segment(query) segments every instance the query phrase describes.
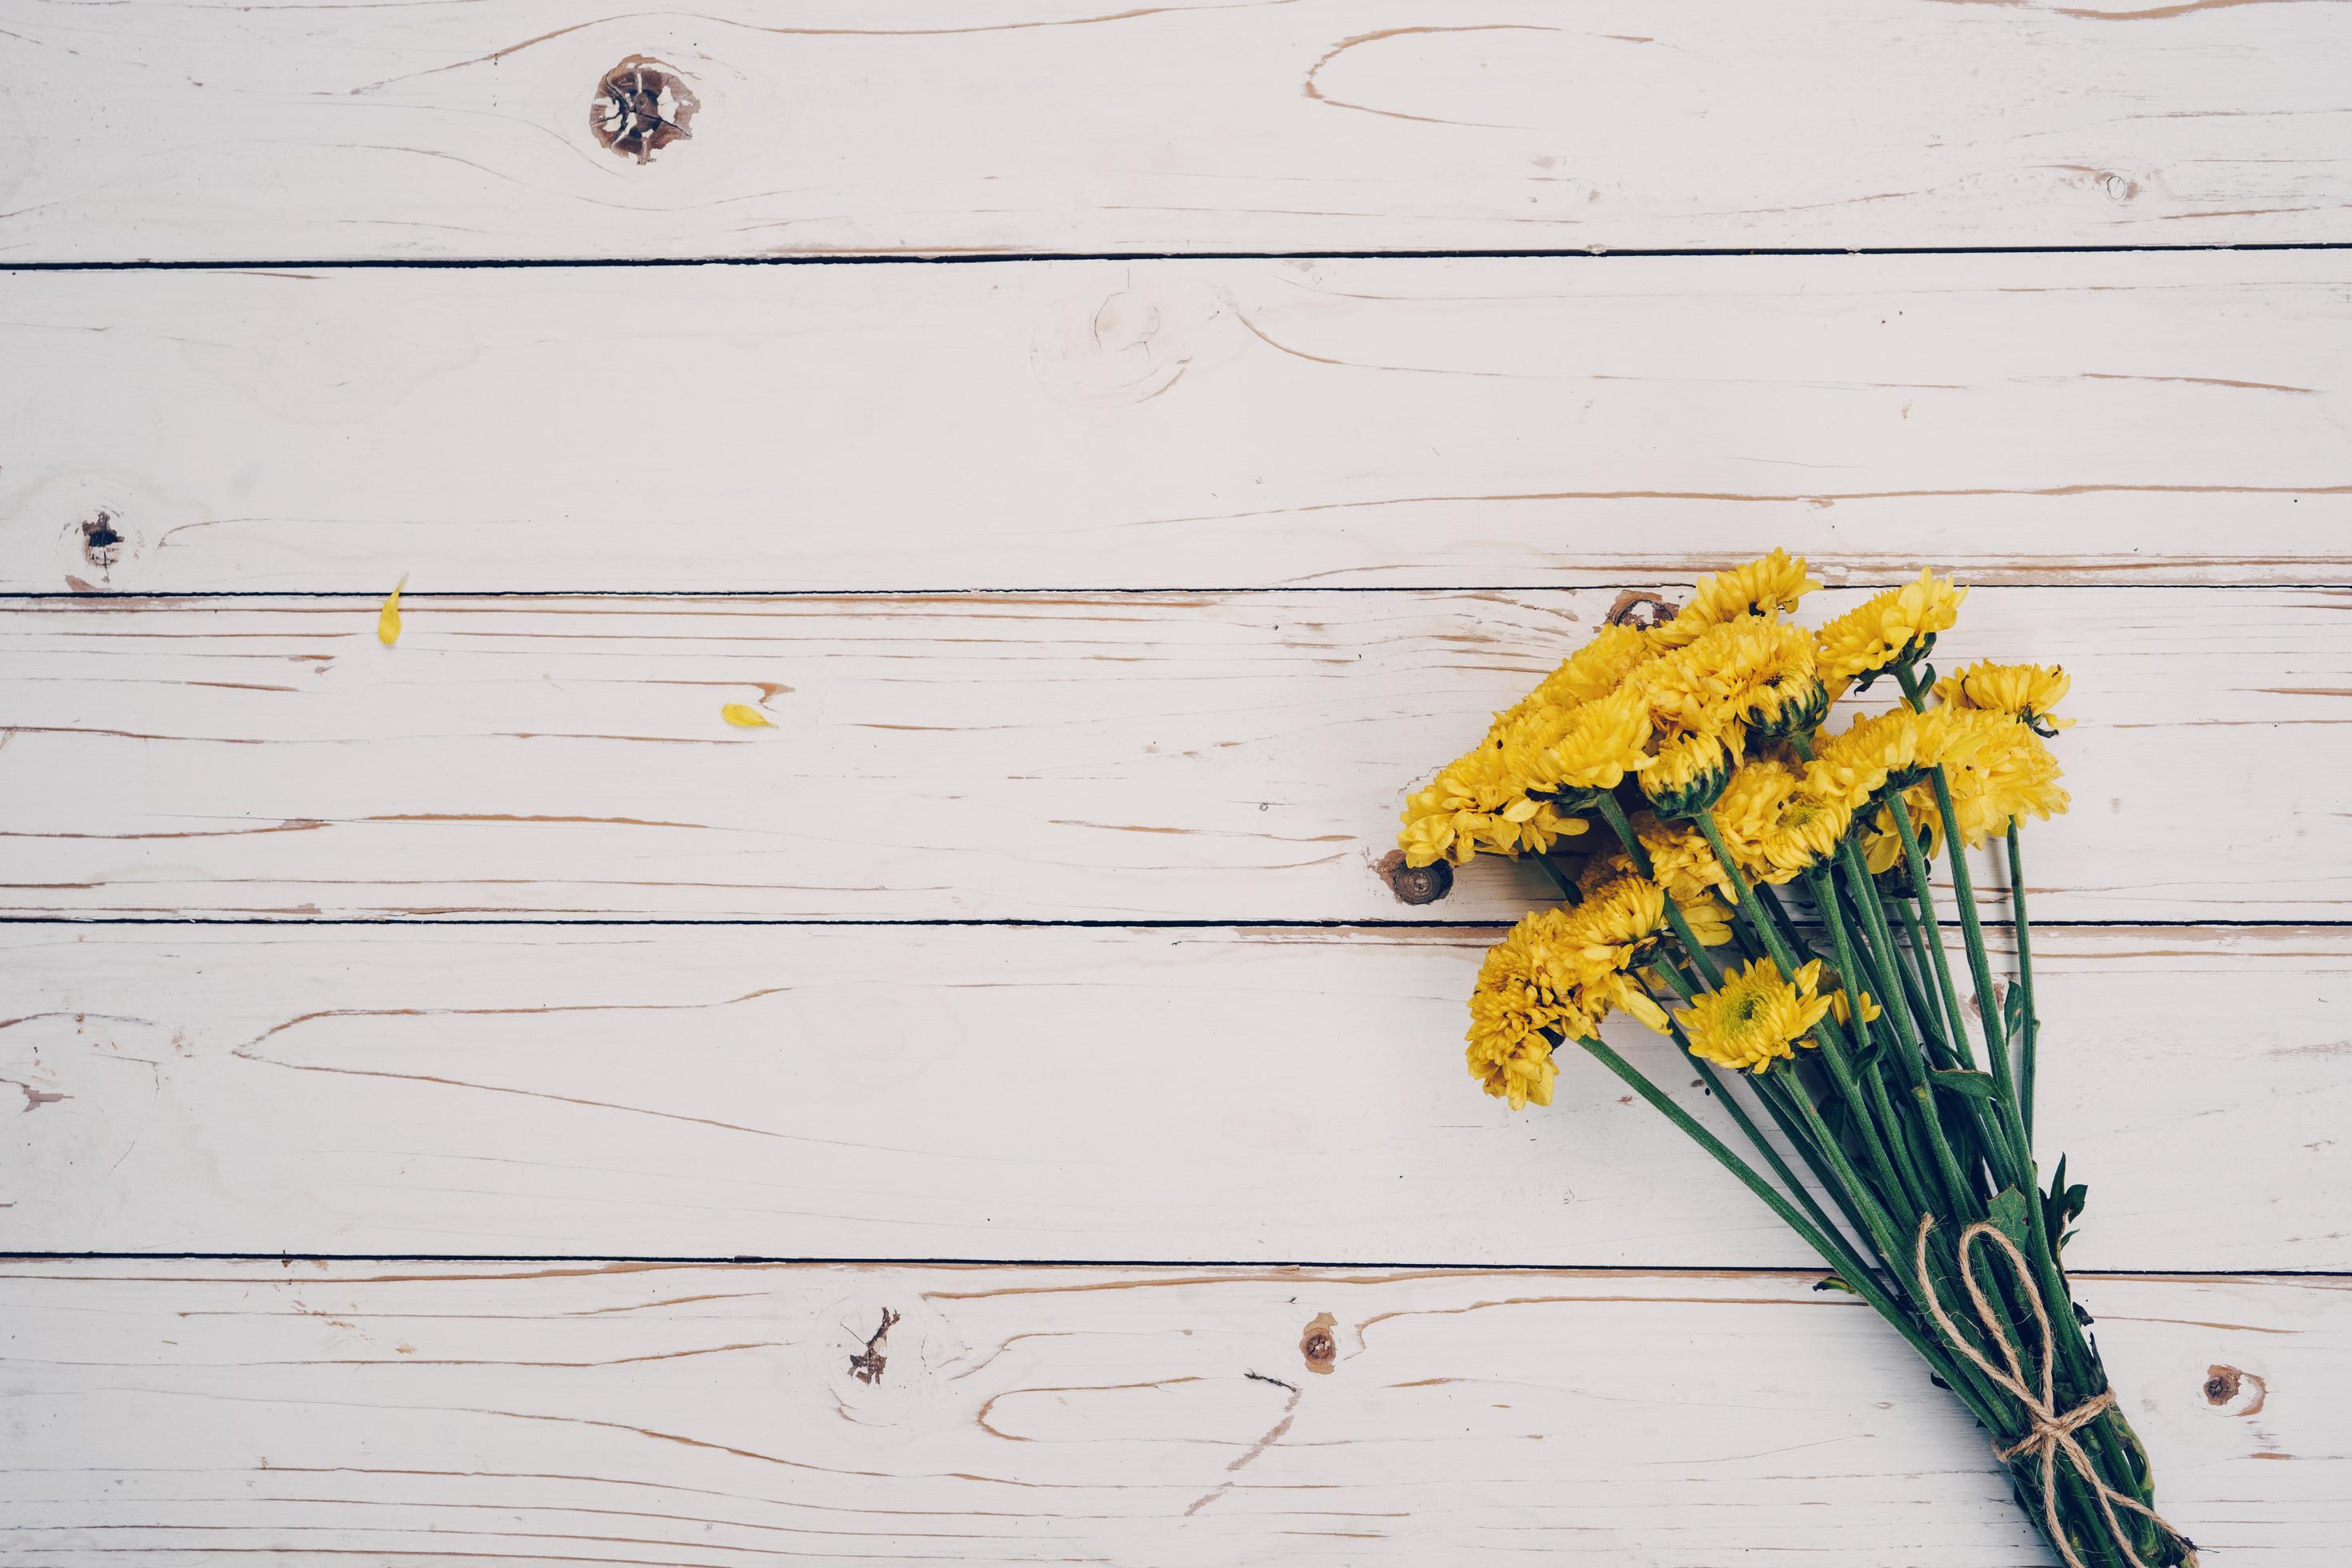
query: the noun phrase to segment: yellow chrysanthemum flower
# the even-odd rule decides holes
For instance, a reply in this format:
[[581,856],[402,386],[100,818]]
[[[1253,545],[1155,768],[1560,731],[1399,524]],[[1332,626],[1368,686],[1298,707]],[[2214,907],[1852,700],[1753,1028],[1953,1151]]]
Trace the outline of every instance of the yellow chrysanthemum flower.
[[1814,1047],[1811,1032],[1832,1007],[1831,998],[1817,994],[1822,964],[1816,959],[1800,966],[1792,979],[1784,979],[1771,959],[1764,958],[1727,973],[1720,988],[1699,996],[1689,1009],[1675,1016],[1693,1053],[1727,1068],[1763,1073],[1775,1060],[1793,1058],[1795,1048]]
[[1614,692],[1634,668],[1656,658],[1659,650],[1647,632],[1627,624],[1602,626],[1590,641],[1549,675],[1513,707],[1497,715],[1488,735],[1493,740],[1531,712],[1545,709],[1570,710]]
[[1559,930],[1559,940],[1574,950],[1578,961],[1591,967],[1621,970],[1634,967],[1648,944],[1664,929],[1664,890],[1654,882],[1628,872],[1601,884],[1570,911]]
[[1577,997],[1596,1021],[1612,1010],[1622,1010],[1662,1034],[1666,1028],[1666,1016],[1630,973],[1644,965],[1664,929],[1665,891],[1655,882],[1628,872],[1601,884],[1570,912],[1559,929],[1558,939],[1584,972]]
[[[1663,1032],[1665,1016],[1629,976],[1648,963],[1664,929],[1664,891],[1648,879],[1626,873],[1600,883],[1573,909],[1547,910],[1525,919],[1489,957],[1496,976],[1524,976],[1559,1001],[1565,1032],[1590,1034],[1609,1011],[1622,1010]],[[1482,970],[1481,989],[1487,987],[1488,972]]]
[[[1722,873],[1703,837],[1695,829],[1682,829],[1680,835],[1695,844],[1715,879],[1704,881],[1694,878],[1683,879],[1678,889],[1675,881],[1660,879],[1662,888],[1703,948],[1720,946],[1732,941],[1730,907],[1714,896],[1712,889],[1721,884]],[[1576,879],[1580,898],[1588,900],[1616,878],[1638,875],[1622,849],[1588,857]],[[1676,830],[1661,826],[1645,816],[1635,825],[1647,850],[1654,841]]]
[[1714,807],[1715,822],[1739,861],[1750,858],[1742,852],[1758,841],[1777,819],[1787,800],[1797,793],[1801,782],[1799,776],[1776,760],[1759,758],[1748,761],[1735,770]]
[[2039,736],[2023,722],[2011,722],[1993,729],[1962,763],[1948,773],[1961,841],[1972,849],[2006,832],[2012,822],[2028,814],[2043,820],[2067,810],[2070,796],[2057,783],[2062,773],[2053,755]]
[[1842,799],[1819,797],[1805,791],[1801,775],[1777,761],[1759,759],[1744,765],[1734,773],[1714,809],[1715,819],[1737,864],[1751,879],[1777,886],[1788,882],[1832,856],[1851,820],[1851,810]]
[[1698,829],[1682,822],[1666,823],[1645,812],[1632,818],[1632,825],[1652,864],[1653,873],[1674,900],[1686,910],[1717,896],[1729,897],[1729,881],[1708,842]]
[[1813,760],[1805,772],[1805,791],[1820,800],[1839,802],[1851,810],[1860,810],[1892,782],[1906,788],[1927,768],[1959,763],[2000,730],[2020,728],[2001,715],[1942,706],[1919,714],[1906,708],[1856,719],[1842,733],[1816,737]]
[[1856,678],[1872,676],[1894,665],[1922,658],[1934,636],[1953,626],[1968,590],[1924,571],[1916,581],[1879,594],[1822,626],[1815,634],[1820,678],[1835,689]]
[[1473,996],[1465,1061],[1490,1094],[1509,1100],[1514,1109],[1549,1103],[1555,1072],[1548,1031],[1569,1038],[1591,1035],[1607,1011],[1623,1010],[1663,1031],[1665,1016],[1626,972],[1644,962],[1664,925],[1664,892],[1643,878],[1621,877],[1599,888],[1592,897],[1572,910],[1549,909],[1524,917],[1486,956]]
[[1513,1110],[1522,1110],[1529,1103],[1549,1106],[1558,1068],[1552,1058],[1552,1041],[1538,1020],[1543,1011],[1535,1002],[1533,990],[1520,984],[1505,984],[1474,994],[1470,1005],[1472,1023],[1466,1037],[1465,1059],[1469,1070],[1489,1095],[1507,1099]]
[[1524,720],[1503,738],[1501,748],[1529,792],[1574,795],[1614,789],[1628,773],[1641,772],[1653,764],[1644,749],[1652,732],[1651,710],[1638,693],[1620,689],[1570,710],[1544,709]]
[[1465,1063],[1490,1095],[1507,1099],[1514,1109],[1549,1104],[1556,1068],[1551,1060],[1551,1033],[1577,1037],[1591,1033],[1599,1023],[1578,1000],[1577,990],[1590,970],[1571,958],[1576,945],[1560,938],[1569,911],[1553,909],[1535,912],[1521,920],[1486,956],[1471,1000]]
[[2074,720],[2054,718],[2053,710],[2071,688],[2071,678],[2062,668],[1981,662],[1938,681],[1934,689],[1937,699],[1952,706],[2007,713],[2045,737],[2073,725]]
[[1654,753],[1654,765],[1640,774],[1641,788],[1662,817],[1687,817],[1712,805],[1744,752],[1744,730],[1735,726],[1727,736],[1709,732],[1670,734],[1659,742]]
[[1398,841],[1409,865],[1418,868],[1444,859],[1466,865],[1480,849],[1506,855],[1547,852],[1559,837],[1585,832],[1587,824],[1560,811],[1553,803],[1528,798],[1526,780],[1516,773],[1501,749],[1489,743],[1458,759],[1428,785],[1409,796]]
[[1852,813],[1843,801],[1801,795],[1791,797],[1776,823],[1759,844],[1759,858],[1772,871],[1763,879],[1778,883],[1828,862],[1850,827]]
[[[2049,749],[2029,727],[1999,712],[1949,710],[1969,722],[1975,736],[1963,755],[1947,760],[1947,777],[1963,844],[1973,849],[2006,833],[2011,823],[2029,816],[2044,820],[2067,810],[2071,797],[2058,783],[2062,770]],[[1941,851],[1944,837],[1941,812],[1930,784],[1916,783],[1902,794],[1926,857],[1931,859]],[[1890,813],[1883,809],[1874,812],[1860,842],[1871,871],[1882,872],[1903,863],[1902,847]]]
[[1640,668],[1628,678],[1627,686],[1643,694],[1660,724],[1690,732],[1723,732],[1745,724],[1767,728],[1806,708],[1826,706],[1811,635],[1801,627],[1747,617],[1711,627],[1687,646]]
[[1775,612],[1793,609],[1803,595],[1822,586],[1809,575],[1806,561],[1776,547],[1768,555],[1721,574],[1699,579],[1691,599],[1673,619],[1651,634],[1661,648],[1678,648],[1695,641],[1711,627],[1751,616],[1771,616]]

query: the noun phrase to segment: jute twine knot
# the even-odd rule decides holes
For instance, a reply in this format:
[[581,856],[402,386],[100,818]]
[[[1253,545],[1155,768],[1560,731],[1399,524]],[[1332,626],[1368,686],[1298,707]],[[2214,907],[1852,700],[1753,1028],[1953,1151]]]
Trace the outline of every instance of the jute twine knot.
[[[2055,1343],[2049,1314],[2023,1252],[1989,1221],[1971,1224],[1959,1234],[1956,1247],[1958,1274],[1989,1342],[2000,1349],[2007,1368],[1998,1366],[1972,1346],[1943,1308],[1929,1268],[1928,1239],[1937,1223],[1932,1215],[1923,1215],[1916,1238],[1915,1263],[1922,1299],[1948,1342],[1994,1384],[2017,1400],[2030,1419],[2028,1436],[2013,1445],[1994,1447],[1995,1456],[2004,1463],[2039,1458],[2046,1533],[2068,1568],[2086,1568],[2065,1537],[2058,1509],[2058,1463],[2063,1457],[2090,1489],[2114,1542],[2131,1568],[2152,1568],[2137,1553],[2116,1505],[2142,1515],[2183,1550],[2183,1568],[2195,1568],[2199,1561],[2192,1542],[2146,1505],[2105,1484],[2075,1433],[2116,1404],[2112,1392],[2104,1392],[2063,1413],[2056,1409],[2053,1379]],[[1978,1282],[1970,1260],[1970,1250],[1979,1240],[1989,1240],[2008,1255],[2020,1289],[2031,1307],[2041,1335],[2038,1390],[2027,1382],[2025,1370],[2002,1327],[2003,1321]]]

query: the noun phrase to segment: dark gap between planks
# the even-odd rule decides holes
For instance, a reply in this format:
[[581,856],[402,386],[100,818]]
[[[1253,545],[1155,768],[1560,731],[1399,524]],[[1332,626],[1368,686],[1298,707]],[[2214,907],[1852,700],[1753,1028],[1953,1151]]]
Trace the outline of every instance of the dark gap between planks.
[[1271,250],[1267,251],[956,252],[913,255],[886,254],[616,258],[377,258],[298,259],[18,261],[0,264],[0,271],[247,270],[295,268],[352,270],[607,268],[1001,265],[1058,262],[1523,259],[1601,260],[1630,258],[1793,257],[1802,258],[2328,251],[2352,249],[2352,241],[2222,243],[1869,247],[1657,247]]

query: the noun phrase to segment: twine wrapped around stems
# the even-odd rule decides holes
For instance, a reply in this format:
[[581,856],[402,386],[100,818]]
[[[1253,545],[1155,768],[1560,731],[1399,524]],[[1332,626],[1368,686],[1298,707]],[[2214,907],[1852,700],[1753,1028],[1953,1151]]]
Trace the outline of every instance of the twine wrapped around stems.
[[[1915,1264],[1923,1300],[1950,1345],[2022,1406],[2032,1424],[2027,1436],[2012,1446],[1994,1447],[1995,1456],[2004,1463],[2039,1458],[2046,1533],[2068,1568],[2086,1568],[2065,1537],[2057,1502],[2058,1463],[2062,1456],[2088,1486],[2114,1541],[2131,1568],[2152,1568],[2137,1552],[2116,1504],[2146,1517],[2183,1550],[2182,1568],[2196,1568],[2199,1560],[2193,1543],[2148,1507],[2105,1484],[2075,1433],[2116,1404],[2113,1392],[2104,1392],[2063,1413],[2056,1410],[2053,1371],[2056,1345],[2047,1310],[2022,1250],[1990,1222],[1979,1221],[1961,1230],[1955,1247],[1959,1277],[1989,1340],[2000,1349],[2007,1369],[1996,1365],[1970,1344],[1941,1304],[1929,1270],[1928,1239],[1937,1224],[1933,1215],[1923,1215],[1916,1236]],[[1971,1247],[1987,1238],[2009,1256],[2020,1289],[2032,1309],[2042,1338],[2038,1392],[2026,1382],[2024,1368],[2001,1327],[2003,1321],[1978,1283],[1969,1260]]]

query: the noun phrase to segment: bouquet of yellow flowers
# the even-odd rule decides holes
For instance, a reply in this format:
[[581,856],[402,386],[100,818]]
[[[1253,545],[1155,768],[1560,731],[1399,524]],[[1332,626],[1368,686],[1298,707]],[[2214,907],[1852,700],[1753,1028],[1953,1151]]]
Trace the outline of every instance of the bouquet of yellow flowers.
[[[1399,841],[1407,865],[1446,876],[1481,852],[1533,859],[1554,879],[1562,902],[1528,915],[1486,955],[1469,1004],[1469,1071],[1515,1109],[1552,1100],[1556,1049],[1571,1041],[1615,1074],[1754,1192],[1825,1261],[1832,1279],[1881,1312],[1990,1435],[2018,1501],[2068,1568],[2166,1568],[2197,1563],[2193,1544],[2157,1516],[2147,1455],[2116,1401],[2060,1258],[2085,1192],[2059,1167],[2045,1190],[2031,1151],[2037,1027],[2018,824],[2066,808],[2047,740],[2071,721],[2053,715],[2069,683],[2061,668],[1979,664],[1940,679],[1927,659],[1967,593],[1927,572],[1812,629],[1782,618],[1817,584],[1803,561],[1779,552],[1699,583],[1690,602],[1650,625],[1611,624],[1490,724],[1484,741],[1410,796]],[[1599,1037],[1612,1011],[1667,1036],[1754,1151],[1751,1163]],[[1966,851],[2004,847],[2016,959],[2006,999],[1995,984]],[[1931,872],[1945,857],[1976,1019],[1964,1010]],[[1831,729],[1833,704],[1885,679],[1900,701]]]

